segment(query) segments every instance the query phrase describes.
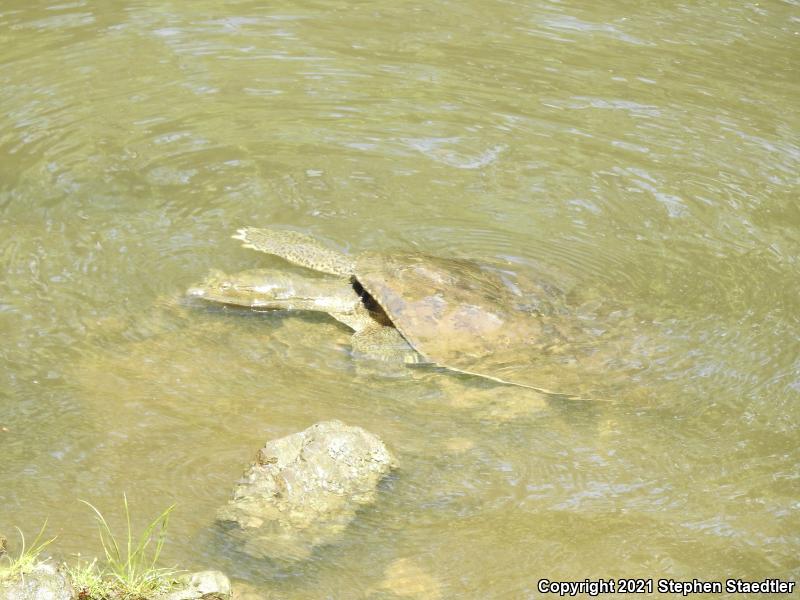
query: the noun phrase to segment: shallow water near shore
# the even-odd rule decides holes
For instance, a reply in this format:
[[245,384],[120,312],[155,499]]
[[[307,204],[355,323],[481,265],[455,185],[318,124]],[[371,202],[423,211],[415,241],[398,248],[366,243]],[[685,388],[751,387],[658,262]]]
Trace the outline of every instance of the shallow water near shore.
[[[123,491],[139,524],[176,502],[164,560],[190,570],[218,567],[240,581],[293,598],[538,598],[537,580],[632,577],[716,580],[800,577],[800,407],[800,272],[800,115],[800,6],[793,1],[692,3],[491,2],[194,2],[9,2],[0,5],[0,494],[0,531],[13,540],[14,524],[33,537],[46,518],[59,556],[102,553],[86,499],[121,527]],[[397,249],[489,261],[515,273],[542,272],[629,345],[624,360],[637,365],[636,375],[614,385],[614,396],[594,402],[540,394],[426,367],[389,369],[350,356],[347,329],[325,315],[235,312],[186,302],[181,294],[215,268],[234,271],[281,264],[230,239],[237,226],[277,224],[308,232],[350,252]],[[244,468],[264,442],[334,417],[380,435],[401,465],[338,542],[293,565],[248,559],[217,534],[212,521]]]

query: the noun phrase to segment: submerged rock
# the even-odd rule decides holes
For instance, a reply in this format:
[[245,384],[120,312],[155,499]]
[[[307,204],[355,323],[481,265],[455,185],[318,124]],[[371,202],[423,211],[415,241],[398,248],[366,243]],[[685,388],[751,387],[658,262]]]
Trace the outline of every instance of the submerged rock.
[[400,558],[391,563],[385,571],[384,578],[380,584],[380,590],[389,592],[393,595],[405,598],[413,598],[417,600],[441,600],[443,596],[440,582],[413,560],[408,558]]
[[227,576],[219,571],[210,570],[187,574],[179,578],[177,583],[182,588],[168,594],[163,600],[228,600],[231,596],[231,585]]
[[332,541],[354,518],[359,507],[374,502],[379,481],[394,465],[394,459],[380,439],[363,429],[334,420],[318,423],[305,430],[267,443],[235,488],[232,500],[218,512],[218,520],[240,543],[243,550],[252,556],[291,560],[307,559],[315,547]]
[[55,566],[47,562],[43,562],[38,564],[30,571],[19,577],[9,581],[0,581],[0,600],[70,600],[73,596],[72,588],[65,574]]

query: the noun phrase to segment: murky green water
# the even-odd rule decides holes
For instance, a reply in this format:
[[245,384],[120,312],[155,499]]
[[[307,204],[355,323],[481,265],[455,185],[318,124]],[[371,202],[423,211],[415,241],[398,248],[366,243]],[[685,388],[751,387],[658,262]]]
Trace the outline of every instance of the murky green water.
[[[295,598],[522,598],[535,596],[537,580],[633,576],[696,579],[800,577],[800,301],[798,295],[800,236],[800,8],[796,2],[437,2],[5,2],[0,8],[0,426],[0,532],[19,525],[32,534],[47,517],[59,555],[100,552],[86,498],[119,523],[123,491],[140,521],[177,502],[166,559],[189,568],[218,567],[245,582]],[[251,315],[187,306],[177,299],[213,267],[234,270],[257,267],[269,260],[228,239],[236,226],[278,223],[325,237],[353,251],[395,248],[500,261],[511,269],[546,268],[556,282],[615,307],[607,322],[631,340],[629,358],[642,367],[609,402],[570,402],[424,369],[377,372],[350,357],[347,329],[321,316]],[[337,545],[321,549],[309,562],[288,566],[247,560],[213,534],[213,515],[261,444],[331,417],[362,426],[382,437],[399,458],[400,470]]]

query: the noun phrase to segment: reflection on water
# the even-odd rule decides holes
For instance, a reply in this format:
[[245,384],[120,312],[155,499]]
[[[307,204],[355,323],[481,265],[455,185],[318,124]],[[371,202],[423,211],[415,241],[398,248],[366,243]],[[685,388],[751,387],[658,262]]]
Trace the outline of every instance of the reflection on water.
[[[800,169],[797,60],[798,8],[795,2],[690,4],[546,2],[341,3],[180,3],[141,0],[123,4],[12,2],[0,6],[0,337],[0,533],[18,524],[31,533],[48,517],[58,554],[99,552],[91,516],[77,498],[88,499],[118,523],[123,490],[141,521],[177,501],[167,558],[188,568],[221,567],[260,593],[269,588],[290,597],[508,598],[534,595],[537,580],[641,575],[687,579],[798,577],[797,448],[800,330],[797,294]],[[611,402],[570,401],[421,367],[386,372],[350,356],[347,329],[321,315],[252,314],[184,305],[179,294],[214,267],[229,271],[260,267],[267,258],[239,248],[228,235],[243,225],[286,224],[333,241],[351,251],[396,249],[498,262],[513,273],[536,270],[570,293],[570,302],[631,346],[626,358],[642,361],[636,377],[620,383]],[[401,466],[336,546],[321,549],[299,567],[248,560],[210,533],[214,515],[257,448],[266,441],[334,417],[381,435]]]

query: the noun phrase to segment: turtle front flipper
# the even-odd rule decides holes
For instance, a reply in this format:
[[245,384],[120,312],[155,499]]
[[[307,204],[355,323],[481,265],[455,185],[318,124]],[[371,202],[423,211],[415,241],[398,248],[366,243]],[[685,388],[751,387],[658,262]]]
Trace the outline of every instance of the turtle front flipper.
[[327,247],[311,236],[295,231],[249,227],[239,228],[232,237],[242,241],[244,247],[274,255],[282,258],[294,264],[325,273],[343,276],[352,276],[355,268],[354,260],[342,253]]
[[351,344],[354,354],[364,357],[389,362],[401,364],[414,364],[428,362],[411,347],[396,328],[378,323],[373,322],[355,332],[351,338]]

